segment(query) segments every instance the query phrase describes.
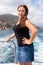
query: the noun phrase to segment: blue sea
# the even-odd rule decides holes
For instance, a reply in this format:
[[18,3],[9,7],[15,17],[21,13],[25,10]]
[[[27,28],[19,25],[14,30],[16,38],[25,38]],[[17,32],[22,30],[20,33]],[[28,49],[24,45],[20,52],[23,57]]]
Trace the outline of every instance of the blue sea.
[[[16,55],[16,50],[17,42],[16,38],[14,38],[8,42],[5,42],[5,41],[13,32],[13,30],[0,30],[0,63],[4,63],[2,64],[7,63],[14,63],[16,60],[15,53]],[[36,37],[33,42],[34,42],[34,59],[35,57],[34,62],[33,64],[36,65],[42,65],[43,63],[43,30],[41,29],[39,29],[37,34]]]

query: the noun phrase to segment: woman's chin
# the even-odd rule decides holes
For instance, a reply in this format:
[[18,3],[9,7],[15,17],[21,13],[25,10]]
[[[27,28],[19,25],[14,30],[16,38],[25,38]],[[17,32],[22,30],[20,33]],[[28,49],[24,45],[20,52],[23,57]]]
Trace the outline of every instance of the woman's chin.
[[19,16],[19,19],[22,19],[23,17],[24,16]]

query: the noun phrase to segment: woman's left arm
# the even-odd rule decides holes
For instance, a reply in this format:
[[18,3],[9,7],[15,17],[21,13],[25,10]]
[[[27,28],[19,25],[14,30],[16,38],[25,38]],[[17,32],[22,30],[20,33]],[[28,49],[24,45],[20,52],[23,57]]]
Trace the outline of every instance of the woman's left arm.
[[30,39],[25,38],[25,37],[22,39],[24,43],[29,44],[31,44],[35,38],[36,37],[37,29],[29,20],[26,20],[25,24],[27,28],[31,31]]

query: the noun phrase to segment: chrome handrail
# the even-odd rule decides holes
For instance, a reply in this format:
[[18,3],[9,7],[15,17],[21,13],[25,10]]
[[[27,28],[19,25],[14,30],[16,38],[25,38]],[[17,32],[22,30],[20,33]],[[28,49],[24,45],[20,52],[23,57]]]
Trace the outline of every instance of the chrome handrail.
[[[12,40],[9,41],[13,42],[14,48],[14,49],[15,55],[14,53],[15,62],[13,63],[16,63],[16,45],[14,41]],[[7,42],[5,41],[0,41],[1,42]]]

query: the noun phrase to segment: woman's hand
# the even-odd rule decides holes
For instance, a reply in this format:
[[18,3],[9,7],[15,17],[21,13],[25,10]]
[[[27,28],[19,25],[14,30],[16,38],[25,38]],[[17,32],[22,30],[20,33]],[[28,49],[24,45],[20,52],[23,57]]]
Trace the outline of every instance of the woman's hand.
[[30,39],[28,39],[24,37],[23,36],[22,42],[23,44],[27,44],[30,45],[31,44]]
[[4,41],[8,42],[11,40],[7,39]]
[[15,38],[15,33],[12,34],[4,41],[9,42],[14,36]]

